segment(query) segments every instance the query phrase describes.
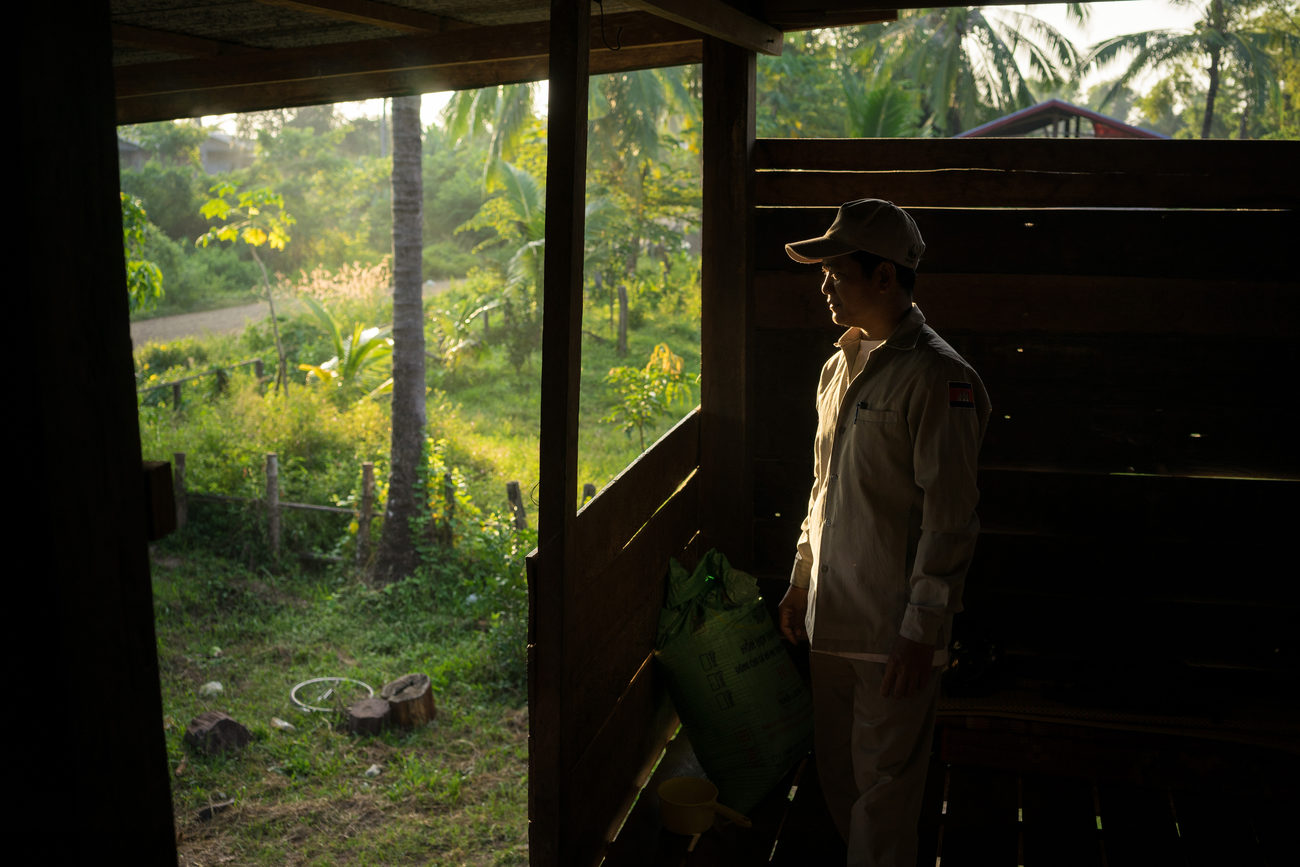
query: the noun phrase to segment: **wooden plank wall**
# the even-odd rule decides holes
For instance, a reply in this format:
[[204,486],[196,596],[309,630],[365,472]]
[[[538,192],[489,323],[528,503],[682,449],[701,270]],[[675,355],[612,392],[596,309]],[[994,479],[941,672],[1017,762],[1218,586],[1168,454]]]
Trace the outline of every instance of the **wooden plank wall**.
[[[653,665],[652,653],[664,591],[668,560],[672,555],[690,564],[697,555],[692,544],[700,527],[698,469],[700,450],[700,414],[697,409],[676,425],[577,514],[573,530],[577,556],[567,571],[566,633],[556,682],[535,684],[559,704],[557,728],[549,734],[558,742],[556,768],[547,771],[559,835],[557,864],[576,865],[595,864],[629,809],[678,723]],[[529,561],[530,595],[546,592],[538,577],[545,574],[535,552]]]
[[1287,529],[1300,484],[1295,442],[1298,415],[1288,375],[1297,368],[1300,304],[1294,250],[1300,235],[1300,142],[985,140],[761,140],[757,143],[754,380],[759,398],[754,406],[755,572],[777,577],[787,573],[807,501],[817,375],[840,331],[829,323],[816,269],[789,261],[783,243],[823,233],[841,201],[867,196],[890,199],[912,212],[927,243],[915,296],[931,324],[982,373],[995,407],[981,460],[983,531],[957,630],[996,642],[1006,650],[1049,659],[1137,658],[1157,667],[1167,663],[1225,666],[1296,675],[1300,654],[1291,624],[1300,610]]

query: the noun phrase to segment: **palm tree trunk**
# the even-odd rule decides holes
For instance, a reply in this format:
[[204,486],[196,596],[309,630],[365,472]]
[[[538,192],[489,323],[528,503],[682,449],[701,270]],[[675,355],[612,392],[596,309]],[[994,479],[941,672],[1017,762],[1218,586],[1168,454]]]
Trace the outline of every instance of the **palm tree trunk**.
[[417,501],[417,470],[422,459],[426,423],[424,358],[425,354],[422,301],[422,212],[420,96],[394,98],[392,108],[393,138],[392,198],[393,230],[393,375],[390,480],[382,535],[371,573],[372,583],[383,585],[410,575],[419,563],[411,523],[425,506]]
[[1212,125],[1220,74],[1219,68],[1220,60],[1220,51],[1217,46],[1210,49],[1210,63],[1208,71],[1209,79],[1201,136],[1202,140],[1209,137]]
[[1222,0],[1213,0],[1209,10],[1208,20],[1211,42],[1209,46],[1210,62],[1208,72],[1209,81],[1207,91],[1205,111],[1201,134],[1202,139],[1209,138],[1213,120],[1214,110],[1220,76],[1220,65],[1222,46],[1220,40],[1227,25]]

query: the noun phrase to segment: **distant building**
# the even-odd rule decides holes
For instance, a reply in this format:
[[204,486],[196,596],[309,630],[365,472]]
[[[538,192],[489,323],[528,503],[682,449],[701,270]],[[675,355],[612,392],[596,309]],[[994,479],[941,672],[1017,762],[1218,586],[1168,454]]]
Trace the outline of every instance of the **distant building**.
[[[199,146],[201,166],[207,174],[223,173],[251,165],[254,160],[255,154],[252,145],[223,132],[213,131]],[[117,140],[118,145],[119,167],[124,168],[139,169],[153,156],[148,150],[119,136]]]
[[1166,135],[1138,128],[1122,121],[1058,99],[1051,99],[1012,113],[961,133],[953,137],[1021,137],[1167,139]]
[[226,172],[251,165],[254,159],[254,151],[251,145],[224,132],[213,132],[200,146],[200,157],[203,168],[209,174]]
[[119,167],[125,169],[137,169],[143,166],[149,157],[148,151],[136,144],[119,136],[117,140],[119,163]]

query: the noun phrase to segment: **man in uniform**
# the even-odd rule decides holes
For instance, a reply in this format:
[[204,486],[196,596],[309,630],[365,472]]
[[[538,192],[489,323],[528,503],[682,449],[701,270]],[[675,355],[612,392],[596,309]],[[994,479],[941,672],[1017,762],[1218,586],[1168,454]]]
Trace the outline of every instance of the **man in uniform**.
[[819,775],[830,812],[848,847],[848,865],[914,867],[918,822],[932,740],[939,679],[935,670],[945,665],[953,615],[961,610],[961,591],[978,533],[977,456],[991,407],[982,383],[972,367],[928,325],[912,298],[916,269],[925,246],[912,216],[887,201],[862,199],[844,203],[824,236],[787,244],[786,253],[799,262],[822,264],[822,287],[834,323],[847,328],[822,371],[817,393],[818,422],[813,485],[788,590],[779,606],[781,630],[789,641],[809,640]]

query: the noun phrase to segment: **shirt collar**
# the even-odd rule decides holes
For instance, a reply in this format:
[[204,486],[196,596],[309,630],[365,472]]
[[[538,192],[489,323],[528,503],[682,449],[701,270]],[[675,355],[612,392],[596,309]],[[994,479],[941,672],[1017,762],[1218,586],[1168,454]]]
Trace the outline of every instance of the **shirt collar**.
[[[895,349],[910,350],[915,347],[926,319],[920,308],[916,304],[912,304],[911,308],[884,344]],[[854,326],[843,333],[835,345],[842,349],[848,344],[856,343],[865,339],[871,339],[861,328]]]

